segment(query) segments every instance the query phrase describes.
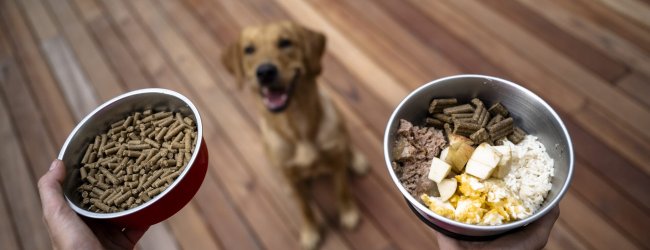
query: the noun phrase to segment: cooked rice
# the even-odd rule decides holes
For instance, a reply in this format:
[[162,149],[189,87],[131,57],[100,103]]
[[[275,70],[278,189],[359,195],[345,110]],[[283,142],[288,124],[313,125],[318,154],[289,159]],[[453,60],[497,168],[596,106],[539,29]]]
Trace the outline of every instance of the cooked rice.
[[503,179],[509,189],[515,193],[523,203],[524,207],[532,214],[541,206],[552,186],[551,181],[554,172],[553,161],[548,154],[543,144],[539,142],[537,136],[527,135],[523,141],[516,145],[509,141],[505,140],[504,145],[510,146],[512,151],[511,170]]

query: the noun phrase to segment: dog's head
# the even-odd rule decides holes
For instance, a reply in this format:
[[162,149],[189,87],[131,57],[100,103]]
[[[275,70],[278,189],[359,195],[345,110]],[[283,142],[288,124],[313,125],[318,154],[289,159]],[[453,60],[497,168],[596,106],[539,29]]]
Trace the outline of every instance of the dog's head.
[[325,39],[324,35],[301,26],[290,22],[280,22],[264,26],[244,28],[237,41],[228,48],[222,59],[225,66],[235,77],[239,85],[251,89],[255,92],[260,94],[263,105],[271,112],[281,112],[287,107],[293,95],[306,87],[298,84],[308,82],[315,82],[306,80],[313,80],[321,71],[321,59],[325,46]]

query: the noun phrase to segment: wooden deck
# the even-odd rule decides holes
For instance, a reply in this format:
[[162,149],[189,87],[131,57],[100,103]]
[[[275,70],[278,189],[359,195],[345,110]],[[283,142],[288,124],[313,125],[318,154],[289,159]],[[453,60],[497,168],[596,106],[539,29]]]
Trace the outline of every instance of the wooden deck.
[[353,232],[338,229],[329,191],[318,185],[315,195],[328,229],[322,249],[431,249],[437,247],[434,233],[413,216],[392,184],[385,170],[381,148],[382,132],[391,110],[411,90],[435,78],[462,73],[478,73],[502,77],[520,83],[546,99],[561,114],[570,131],[576,150],[576,169],[572,186],[561,204],[561,214],[546,248],[551,249],[627,249],[650,248],[650,55],[650,0],[454,1],[420,0],[399,1],[287,0],[265,1],[161,0],[0,0],[0,249],[50,249],[47,232],[42,223],[36,181],[43,174],[76,123],[100,103],[126,91],[148,87],[170,88],[187,96],[197,104],[205,119],[205,136],[210,152],[210,170],[196,198],[173,218],[152,227],[138,245],[143,249],[297,249],[299,222],[295,205],[286,198],[262,152],[256,114],[249,96],[237,90],[232,79],[220,63],[220,54],[244,26],[288,18],[327,33],[328,45],[320,87],[331,93],[346,117],[348,126],[355,130],[353,141],[370,159],[373,171],[366,177],[355,179],[353,191],[363,211],[362,225]]

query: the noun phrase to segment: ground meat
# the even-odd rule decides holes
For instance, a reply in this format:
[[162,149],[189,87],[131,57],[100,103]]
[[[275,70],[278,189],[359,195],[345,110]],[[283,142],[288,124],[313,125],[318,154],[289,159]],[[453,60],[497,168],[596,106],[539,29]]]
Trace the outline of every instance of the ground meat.
[[401,119],[395,140],[395,146],[393,150],[393,161],[392,166],[399,179],[404,187],[412,196],[417,198],[421,193],[430,191],[434,185],[429,181],[427,177],[432,158],[439,155],[441,149],[446,143],[442,131],[431,127],[421,126],[414,126],[411,122]]

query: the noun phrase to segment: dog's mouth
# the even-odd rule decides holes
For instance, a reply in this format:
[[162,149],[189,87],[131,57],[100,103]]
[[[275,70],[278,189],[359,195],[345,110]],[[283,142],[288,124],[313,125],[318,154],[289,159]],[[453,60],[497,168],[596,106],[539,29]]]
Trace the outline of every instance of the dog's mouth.
[[301,72],[296,68],[294,76],[290,82],[288,86],[282,86],[275,84],[271,84],[267,86],[260,86],[260,93],[262,97],[262,101],[269,111],[276,113],[285,110],[289,104],[295,86]]

